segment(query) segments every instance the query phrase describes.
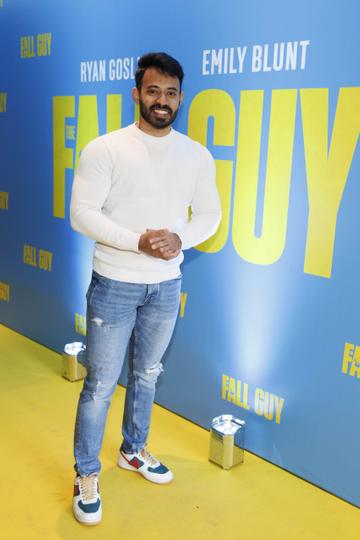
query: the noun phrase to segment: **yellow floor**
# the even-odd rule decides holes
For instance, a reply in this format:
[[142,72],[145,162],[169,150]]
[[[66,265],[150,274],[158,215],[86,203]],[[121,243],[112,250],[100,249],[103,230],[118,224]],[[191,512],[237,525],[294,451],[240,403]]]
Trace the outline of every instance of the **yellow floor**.
[[154,409],[149,449],[175,472],[175,482],[165,486],[151,484],[138,475],[115,467],[119,439],[124,390],[117,388],[110,411],[102,454],[103,471],[100,477],[104,516],[101,524],[91,528],[79,524],[72,518],[71,503],[73,474],[72,442],[74,415],[81,383],[71,383],[61,378],[61,356],[0,325],[1,393],[1,507],[0,538],[4,540],[58,539],[155,540],[221,540],[292,540],[347,540],[360,538],[360,513],[358,509],[250,454],[246,454],[244,464],[226,471],[207,461],[209,436],[208,432],[158,406]]

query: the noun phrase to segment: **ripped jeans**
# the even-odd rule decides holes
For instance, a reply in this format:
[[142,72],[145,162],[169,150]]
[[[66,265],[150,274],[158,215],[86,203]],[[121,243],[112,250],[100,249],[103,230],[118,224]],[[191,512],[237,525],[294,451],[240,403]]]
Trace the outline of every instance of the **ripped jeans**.
[[145,446],[149,430],[151,413],[157,379],[162,369],[161,360],[172,336],[179,308],[181,281],[181,277],[155,284],[137,284],[122,282],[110,279],[93,272],[92,278],[87,294],[87,349],[86,358],[87,376],[79,399],[74,438],[75,469],[81,476],[100,471],[101,466],[99,458],[110,400],[118,381],[129,344],[129,372],[122,428],[123,440],[122,447],[128,453],[138,452]]

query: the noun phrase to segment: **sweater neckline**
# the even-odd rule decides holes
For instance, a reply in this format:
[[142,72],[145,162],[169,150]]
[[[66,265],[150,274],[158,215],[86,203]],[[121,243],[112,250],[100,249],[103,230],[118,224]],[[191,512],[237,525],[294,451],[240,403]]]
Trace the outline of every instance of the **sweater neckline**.
[[171,128],[169,133],[166,135],[159,137],[154,136],[147,133],[143,131],[137,126],[135,122],[134,122],[131,127],[132,127],[134,132],[137,137],[143,140],[152,144],[160,147],[165,145],[173,138],[174,134],[174,130]]

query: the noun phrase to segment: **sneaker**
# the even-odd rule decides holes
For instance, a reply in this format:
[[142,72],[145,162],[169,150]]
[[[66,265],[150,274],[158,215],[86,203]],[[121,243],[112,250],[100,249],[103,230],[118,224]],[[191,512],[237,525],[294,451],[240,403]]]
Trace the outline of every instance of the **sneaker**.
[[170,482],[173,478],[173,474],[167,467],[162,464],[145,448],[140,451],[140,452],[132,454],[127,454],[121,448],[119,453],[118,466],[124,469],[138,472],[144,476],[147,480],[161,484]]
[[77,476],[74,483],[73,506],[74,517],[80,522],[87,525],[97,525],[101,520],[102,515],[101,500],[99,492],[98,477],[96,473],[93,473],[85,477]]

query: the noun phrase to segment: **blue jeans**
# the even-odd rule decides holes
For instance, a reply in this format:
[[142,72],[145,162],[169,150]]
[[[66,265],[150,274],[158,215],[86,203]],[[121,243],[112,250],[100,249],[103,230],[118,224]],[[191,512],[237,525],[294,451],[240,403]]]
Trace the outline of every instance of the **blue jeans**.
[[92,279],[87,294],[87,349],[86,358],[87,376],[79,399],[74,438],[75,469],[81,476],[100,471],[101,466],[98,456],[101,448],[110,400],[118,381],[129,344],[129,372],[122,428],[123,440],[122,446],[126,453],[136,453],[145,446],[149,430],[151,413],[157,379],[162,370],[161,360],[172,336],[179,308],[181,281],[181,277],[155,284],[136,284],[122,282],[106,278],[93,271]]

